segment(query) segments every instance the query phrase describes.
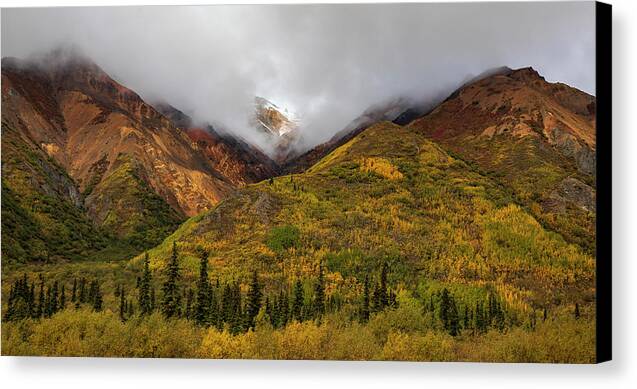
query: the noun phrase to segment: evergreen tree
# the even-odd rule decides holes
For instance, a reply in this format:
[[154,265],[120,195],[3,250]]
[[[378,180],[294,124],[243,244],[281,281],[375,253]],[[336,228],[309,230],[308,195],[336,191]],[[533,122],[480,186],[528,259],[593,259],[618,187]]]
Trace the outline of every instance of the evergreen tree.
[[271,325],[276,328],[276,321],[274,317],[273,316],[273,307],[270,301],[270,300],[269,296],[266,296],[264,304],[265,308],[265,312],[268,317],[270,320]]
[[381,310],[388,306],[388,296],[387,292],[388,288],[387,283],[388,267],[386,262],[384,262],[381,269],[380,281],[379,290],[379,301]]
[[74,304],[77,300],[77,278],[74,278],[73,283],[71,300]]
[[370,313],[370,309],[369,302],[370,304],[369,287],[369,281],[367,275],[365,278],[363,293],[361,312],[361,321],[366,323],[369,319]]
[[130,300],[128,300],[128,306],[127,310],[128,314],[128,317],[132,317],[134,314],[134,305],[132,299]]
[[477,333],[482,333],[486,332],[487,325],[484,311],[482,302],[477,302],[476,305],[475,314],[475,318],[474,331]]
[[194,302],[194,294],[193,290],[190,288],[185,292],[186,298],[186,306],[185,313],[184,315],[187,320],[190,320],[194,318],[194,312],[193,314],[194,308],[193,306]]
[[465,330],[470,328],[471,319],[469,310],[468,305],[465,305],[464,307],[463,320],[463,327]]
[[319,264],[319,273],[317,281],[315,287],[314,294],[313,309],[315,317],[318,318],[325,312],[325,288],[323,271],[323,267]]
[[261,305],[262,292],[261,291],[256,270],[254,269],[251,281],[247,297],[246,316],[247,314],[247,328],[255,328],[255,319],[259,312]]
[[102,306],[103,302],[99,284],[96,280],[95,282],[94,292],[93,295],[93,309],[98,312],[102,310]]
[[210,323],[210,313],[211,303],[210,299],[211,295],[211,287],[208,275],[208,252],[200,249],[200,272],[197,287],[197,297],[194,317],[197,324],[203,326],[208,326]]
[[51,306],[50,311],[51,309],[51,315],[55,314],[58,310],[59,306],[59,285],[57,280],[54,282],[51,294]]
[[120,321],[121,320],[122,322],[126,321],[126,317],[127,301],[126,301],[124,292],[123,287],[119,290],[120,303],[119,310]]
[[45,301],[44,280],[42,276],[40,274],[40,286],[38,304],[36,316],[38,318],[43,317],[45,313]]
[[288,293],[281,290],[279,296],[280,305],[279,312],[280,317],[279,320],[280,326],[283,327],[288,323],[289,319],[289,306]]
[[163,297],[162,308],[163,314],[168,318],[180,316],[180,300],[178,283],[180,278],[176,243],[174,240],[171,258],[166,269],[166,279],[163,286]]
[[79,299],[79,303],[82,304],[86,302],[86,280],[83,276],[80,280],[80,288]]
[[576,319],[579,319],[580,317],[580,313],[579,304],[576,302],[575,304],[574,315]]
[[456,303],[454,297],[450,296],[449,312],[448,317],[449,321],[447,330],[450,335],[456,337],[459,333],[459,317]]
[[294,288],[294,296],[292,308],[292,318],[300,322],[303,321],[303,313],[304,297],[304,293],[303,286],[300,279],[297,279]]
[[548,317],[548,311],[546,307],[544,307],[543,312],[543,321],[546,321]]
[[35,296],[35,281],[31,283],[30,292],[30,308],[31,316],[32,318],[36,318],[37,312],[37,306]]
[[45,312],[45,317],[51,317],[53,313],[52,304],[52,290],[50,286],[47,286],[46,291]]
[[61,310],[65,309],[66,303],[65,289],[65,285],[63,284],[62,284],[60,293],[59,308]]
[[34,286],[29,284],[26,273],[20,278],[14,282],[11,286],[7,303],[7,309],[4,316],[4,320],[8,321],[15,320],[19,320],[33,316],[36,309],[32,295],[34,295]]
[[209,289],[209,298],[208,298],[210,306],[209,311],[210,319],[210,323],[220,329],[222,325],[218,298],[217,296],[219,289],[219,285],[217,280],[216,288],[211,285]]
[[151,313],[152,309],[151,292],[151,288],[152,276],[149,265],[150,262],[148,253],[145,253],[144,260],[144,268],[142,276],[139,280],[138,284],[139,286],[139,297],[138,302],[140,310],[140,315],[147,315]]

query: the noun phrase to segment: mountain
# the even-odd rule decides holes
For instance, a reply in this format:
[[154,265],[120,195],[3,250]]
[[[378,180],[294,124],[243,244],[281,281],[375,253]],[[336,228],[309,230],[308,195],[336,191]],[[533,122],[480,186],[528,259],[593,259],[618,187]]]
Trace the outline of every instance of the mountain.
[[[55,168],[46,167],[44,176],[55,170],[68,175],[63,192],[72,193],[69,200],[81,212],[85,212],[95,225],[137,245],[156,244],[184,218],[208,209],[234,190],[232,183],[214,170],[208,161],[194,146],[189,136],[134,92],[118,83],[90,60],[75,53],[57,49],[40,61],[27,61],[10,58],[2,59],[2,129],[14,135],[3,139],[3,183],[19,198],[28,190],[11,178],[10,170],[18,171],[25,158],[12,151],[21,150],[29,156],[35,156]],[[9,140],[16,142],[15,148],[4,148]],[[37,192],[47,192],[45,188],[35,187]],[[15,161],[15,168],[11,167],[9,161]]]
[[[281,285],[292,285],[296,279],[317,277],[319,263],[324,266],[331,296],[342,304],[358,304],[365,278],[388,263],[390,270],[390,281],[407,290],[418,290],[422,297],[445,286],[464,299],[457,304],[475,306],[474,297],[495,293],[505,300],[512,320],[522,320],[534,309],[572,305],[574,301],[591,301],[594,297],[594,259],[578,246],[565,242],[561,236],[542,226],[525,207],[516,204],[509,191],[491,176],[483,175],[470,164],[453,156],[419,132],[386,121],[365,129],[303,173],[279,177],[243,188],[215,208],[191,219],[150,253],[154,267],[160,267],[169,259],[173,241],[177,242],[186,263],[184,272],[196,278],[197,266],[196,256],[200,245],[212,252],[210,260],[221,280],[249,279],[252,269],[257,269],[264,284],[264,293],[277,293]],[[139,264],[140,256],[132,262]]]
[[385,103],[372,106],[366,110],[326,142],[318,145],[302,153],[289,155],[283,166],[284,171],[290,173],[296,173],[303,172],[328,154],[347,142],[367,128],[372,125],[384,121],[391,121],[397,124],[405,124],[414,118],[420,116],[433,107],[437,101],[435,99],[430,102],[417,105],[409,99],[401,98],[397,98]]
[[226,132],[217,131],[211,124],[196,125],[192,119],[181,111],[167,103],[155,103],[156,109],[171,120],[176,126],[186,132],[197,148],[206,157],[212,168],[235,186],[242,186],[260,181],[278,175],[279,171],[278,165],[256,146],[250,144],[236,135],[231,135]]
[[252,122],[254,127],[267,135],[274,146],[273,160],[281,166],[285,161],[289,159],[291,153],[293,153],[301,138],[301,134],[299,130],[299,123],[292,113],[279,107],[265,98],[257,96],[255,99],[255,113]]
[[533,68],[514,69],[502,68],[490,75],[472,80],[456,91],[430,113],[409,123],[408,128],[439,144],[454,156],[474,165],[485,174],[493,177],[503,185],[510,188],[519,203],[527,206],[535,217],[567,238],[593,251],[595,242],[595,97],[561,83],[549,83]]

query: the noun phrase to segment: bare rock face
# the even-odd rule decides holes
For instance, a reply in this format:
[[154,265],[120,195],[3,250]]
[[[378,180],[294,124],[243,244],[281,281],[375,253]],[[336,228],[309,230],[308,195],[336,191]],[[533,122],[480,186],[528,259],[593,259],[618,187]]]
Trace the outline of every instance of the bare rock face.
[[568,177],[562,181],[557,188],[553,191],[543,205],[547,211],[558,212],[564,212],[569,203],[585,211],[595,213],[596,211],[596,192],[592,187],[581,181],[572,177]]

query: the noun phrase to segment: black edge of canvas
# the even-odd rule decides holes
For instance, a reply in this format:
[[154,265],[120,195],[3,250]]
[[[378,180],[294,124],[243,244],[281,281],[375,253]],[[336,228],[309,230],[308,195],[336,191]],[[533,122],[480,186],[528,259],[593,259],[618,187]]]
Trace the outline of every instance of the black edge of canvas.
[[596,264],[596,297],[597,301],[596,338],[596,359],[598,363],[612,360],[612,202],[612,172],[611,168],[612,154],[612,47],[612,8],[610,4],[596,2],[596,95],[597,107],[596,111],[597,145],[596,149],[597,203],[596,236],[597,241]]

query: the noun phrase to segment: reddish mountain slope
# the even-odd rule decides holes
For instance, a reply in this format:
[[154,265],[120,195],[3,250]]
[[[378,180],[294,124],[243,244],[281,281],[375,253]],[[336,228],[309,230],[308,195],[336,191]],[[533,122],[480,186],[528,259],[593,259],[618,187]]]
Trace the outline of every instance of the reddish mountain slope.
[[279,169],[276,163],[260,150],[237,137],[227,134],[221,134],[210,125],[196,126],[189,116],[167,103],[154,104],[158,111],[171,120],[179,128],[183,129],[195,144],[197,149],[205,155],[212,168],[235,186],[241,186],[261,181],[279,174]]
[[590,248],[594,248],[595,158],[595,97],[561,83],[549,83],[532,68],[503,71],[469,83],[461,88],[430,113],[412,122],[408,127],[439,143],[454,155],[471,163],[484,173],[498,178],[501,183],[511,188],[518,200],[534,210],[534,215],[571,240]]
[[[19,131],[67,171],[85,197],[85,205],[91,218],[99,225],[108,226],[124,236],[138,231],[145,223],[145,219],[160,208],[165,215],[158,222],[176,220],[196,214],[209,208],[233,190],[232,185],[212,168],[207,160],[196,150],[187,134],[177,129],[171,121],[145,102],[135,93],[119,84],[86,58],[62,52],[53,52],[44,61],[37,63],[3,58],[2,67],[2,124]],[[159,203],[163,202],[171,206],[168,210]]]

